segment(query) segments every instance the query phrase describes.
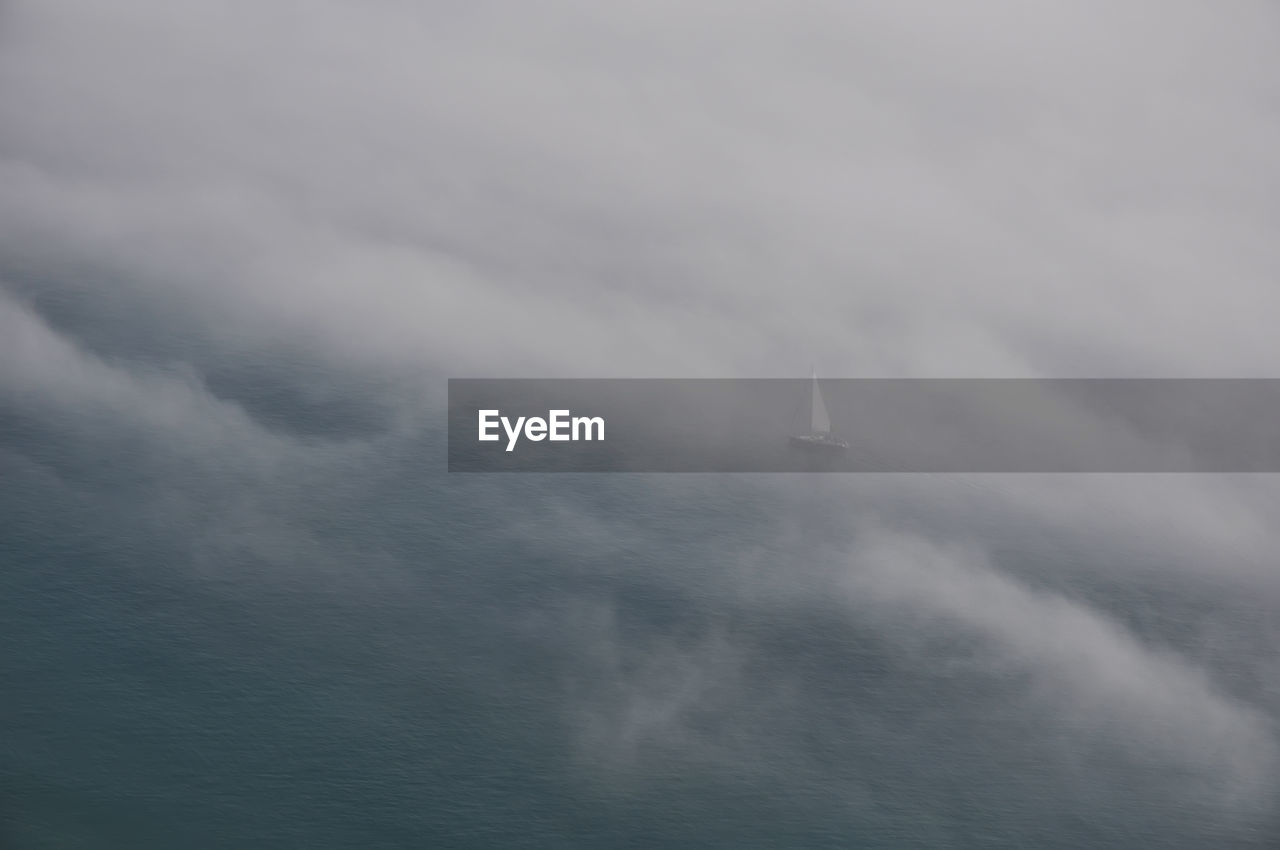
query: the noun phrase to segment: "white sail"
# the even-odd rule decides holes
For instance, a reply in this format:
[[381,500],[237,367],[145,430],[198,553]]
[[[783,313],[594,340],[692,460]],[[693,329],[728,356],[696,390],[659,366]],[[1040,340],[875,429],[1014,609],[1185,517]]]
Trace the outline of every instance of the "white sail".
[[807,434],[793,435],[789,438],[791,446],[807,452],[843,452],[849,448],[848,442],[833,435],[831,429],[831,420],[820,387],[815,370],[813,374],[811,390],[811,407],[810,430]]
[[831,430],[830,418],[820,391],[818,380],[815,370],[812,381],[812,399],[811,430],[813,434],[829,434]]

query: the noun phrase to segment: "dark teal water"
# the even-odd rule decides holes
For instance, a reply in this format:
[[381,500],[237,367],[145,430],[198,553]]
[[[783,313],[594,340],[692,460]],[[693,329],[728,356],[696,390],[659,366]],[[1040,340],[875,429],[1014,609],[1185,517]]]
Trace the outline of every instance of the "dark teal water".
[[[818,563],[849,542],[853,506],[802,484],[728,478],[450,477],[443,473],[443,442],[429,415],[410,427],[394,426],[385,388],[339,377],[317,395],[317,361],[219,361],[216,350],[191,359],[212,394],[250,411],[253,426],[210,436],[139,423],[123,412],[10,393],[0,404],[0,846],[17,848],[332,847],[1269,847],[1279,833],[1269,797],[1235,806],[1213,796],[1220,773],[1126,748],[1036,698],[1035,670],[984,663],[984,640],[959,625],[921,620],[893,628],[826,593]],[[1223,687],[1274,719],[1264,680],[1267,606],[1104,576],[1107,570],[1069,570],[1097,555],[1087,543],[984,530],[1003,570],[1078,593],[1154,642],[1193,641],[1183,626],[1195,616],[1239,624],[1262,643],[1221,675]],[[111,333],[67,308],[61,318],[85,345],[110,347]],[[743,590],[790,573],[798,597]]]

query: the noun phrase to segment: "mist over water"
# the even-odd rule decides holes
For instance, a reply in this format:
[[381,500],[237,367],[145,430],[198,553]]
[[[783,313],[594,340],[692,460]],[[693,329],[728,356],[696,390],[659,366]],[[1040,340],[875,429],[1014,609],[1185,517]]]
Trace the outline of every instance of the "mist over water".
[[[91,433],[68,431],[52,400],[11,395],[4,421],[4,640],[3,679],[16,684],[5,703],[4,820],[14,846],[495,846],[849,846],[1267,846],[1276,829],[1274,612],[1256,597],[1257,578],[1180,573],[1155,535],[1062,534],[1018,520],[1015,493],[1042,482],[1053,492],[1125,490],[1122,481],[1004,476],[446,476],[442,410],[426,410],[411,428],[389,420],[371,437],[341,428],[343,404],[319,412],[303,403],[274,420],[228,399],[252,396],[253,387],[231,385],[212,402],[183,383],[208,432],[184,415],[178,433],[101,415]],[[272,465],[236,463],[221,442],[231,438],[274,456]],[[1179,481],[1129,478],[1128,490],[1167,500]],[[174,376],[151,377],[166,393]]]
[[0,847],[1273,847],[1280,838],[1278,483],[1269,475],[448,475],[447,377],[666,378],[869,377],[1275,377],[1276,10],[1268,4],[983,2],[959,15],[935,5],[554,2],[535,12],[519,4],[125,4],[47,0],[0,5]]

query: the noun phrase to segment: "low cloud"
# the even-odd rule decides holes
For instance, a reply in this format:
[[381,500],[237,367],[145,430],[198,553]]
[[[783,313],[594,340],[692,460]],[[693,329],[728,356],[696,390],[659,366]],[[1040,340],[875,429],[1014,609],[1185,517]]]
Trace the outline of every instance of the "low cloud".
[[[106,457],[110,498],[123,468],[144,479],[159,525],[180,510],[191,523],[192,572],[207,577],[249,560],[263,566],[257,580],[376,564],[408,595],[420,580],[449,603],[442,559],[507,541],[559,582],[508,614],[543,614],[535,634],[578,638],[556,646],[572,671],[557,694],[579,750],[622,765],[807,763],[814,777],[837,771],[804,748],[806,721],[839,742],[839,712],[852,698],[806,682],[776,660],[773,627],[850,629],[914,683],[960,678],[1000,681],[1046,738],[1021,742],[1069,773],[1073,750],[1101,760],[1113,749],[1145,777],[1178,772],[1177,799],[1262,811],[1276,770],[1275,681],[1266,622],[1236,615],[1276,597],[1275,485],[1263,477],[1055,478],[890,476],[835,480],[684,478],[460,480],[439,475],[444,376],[795,376],[814,363],[829,376],[1274,376],[1280,128],[1275,108],[1277,8],[1256,0],[1222,11],[1199,2],[982,2],[957,11],[930,4],[584,2],[520,3],[136,3],[108,12],[86,0],[41,0],[0,6],[0,414],[21,425],[0,456],[69,475]],[[624,593],[638,584],[688,614],[685,632],[663,635]],[[1169,599],[1200,612],[1175,640]],[[1232,649],[1234,669],[1218,669],[1212,640]]]
[[974,634],[984,641],[977,662],[1027,677],[1028,685],[1021,697],[1039,705],[1068,736],[1101,736],[1091,745],[1130,751],[1139,757],[1188,766],[1212,775],[1202,786],[1217,789],[1225,800],[1270,804],[1278,748],[1268,716],[1256,707],[1232,697],[1204,670],[1169,647],[1150,645],[1087,603],[1056,593],[1036,590],[984,564],[979,552],[940,548],[922,540],[872,533],[853,555],[843,584],[851,603],[863,616],[872,616],[909,645],[926,635],[950,632]]

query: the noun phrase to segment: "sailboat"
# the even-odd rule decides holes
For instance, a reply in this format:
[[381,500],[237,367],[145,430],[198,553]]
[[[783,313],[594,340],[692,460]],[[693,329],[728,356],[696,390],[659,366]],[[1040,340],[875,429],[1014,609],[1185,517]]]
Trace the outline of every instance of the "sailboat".
[[832,434],[830,418],[822,396],[815,369],[812,376],[810,433],[790,436],[790,444],[795,447],[811,451],[837,452],[847,450],[850,444]]

